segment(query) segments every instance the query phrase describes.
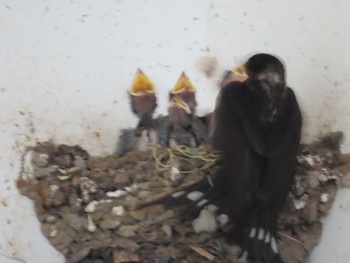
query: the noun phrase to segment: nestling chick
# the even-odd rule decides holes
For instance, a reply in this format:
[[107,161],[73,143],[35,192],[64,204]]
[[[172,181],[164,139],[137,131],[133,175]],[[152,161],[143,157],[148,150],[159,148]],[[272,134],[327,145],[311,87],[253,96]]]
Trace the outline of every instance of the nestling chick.
[[172,90],[170,92],[170,101],[168,109],[167,124],[167,139],[165,144],[171,147],[178,145],[184,145],[190,147],[195,147],[207,140],[206,139],[207,132],[205,125],[195,114],[196,107],[197,105],[195,97],[196,89],[185,74],[183,72],[182,74]]
[[132,111],[135,113],[140,120],[137,128],[148,128],[152,126],[152,116],[157,106],[157,100],[155,94],[155,87],[153,83],[149,79],[140,69],[138,69],[135,76],[133,83],[129,91],[130,98]]
[[157,131],[155,130],[160,120],[153,120],[153,114],[157,106],[157,103],[155,93],[155,86],[143,72],[139,68],[137,71],[132,85],[128,92],[129,94],[132,110],[140,120],[136,128],[137,129],[123,129],[120,135],[116,151],[117,155],[123,155],[130,151],[143,151],[158,143]]

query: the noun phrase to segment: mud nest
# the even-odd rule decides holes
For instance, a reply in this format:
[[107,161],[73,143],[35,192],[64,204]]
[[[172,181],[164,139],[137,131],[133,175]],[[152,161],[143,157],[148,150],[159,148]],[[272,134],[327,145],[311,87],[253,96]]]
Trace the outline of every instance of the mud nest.
[[[217,168],[215,155],[207,145],[192,149],[181,148],[175,149],[155,148],[142,152],[131,152],[121,158],[114,155],[103,157],[92,157],[85,150],[78,146],[56,145],[49,143],[41,143],[29,149],[23,159],[23,170],[17,181],[17,186],[20,192],[34,201],[36,214],[41,224],[42,233],[56,249],[65,255],[67,262],[93,263],[112,262],[216,262],[247,262],[246,256],[239,247],[227,243],[219,233],[225,232],[226,225],[217,223],[217,230],[213,233],[193,230],[193,220],[174,217],[176,210],[166,210],[162,205],[155,205],[142,209],[134,209],[139,205],[203,179],[215,176]],[[332,133],[307,145],[302,145],[298,158],[297,173],[284,210],[279,219],[279,252],[286,263],[303,262],[307,254],[319,241],[322,230],[321,217],[327,215],[339,185],[347,181],[338,168],[343,162],[343,157],[340,152],[341,133]]]

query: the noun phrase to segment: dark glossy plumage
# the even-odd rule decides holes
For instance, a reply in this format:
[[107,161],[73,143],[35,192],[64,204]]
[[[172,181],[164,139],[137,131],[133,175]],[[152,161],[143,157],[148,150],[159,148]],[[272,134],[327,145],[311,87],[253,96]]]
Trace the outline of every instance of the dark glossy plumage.
[[221,153],[222,166],[221,177],[223,189],[231,202],[232,209],[232,217],[236,219],[237,224],[232,233],[232,239],[248,250],[250,257],[269,263],[277,252],[276,224],[278,212],[282,209],[295,172],[296,158],[300,141],[301,123],[301,115],[296,98],[292,90],[286,87],[283,64],[276,58],[267,54],[259,54],[250,58],[245,65],[249,78],[243,83],[233,82],[224,87],[220,95],[215,113],[216,123],[214,134],[215,145]]
[[[296,157],[299,148],[302,118],[294,92],[286,86],[283,64],[276,57],[266,54],[259,54],[250,58],[244,66],[248,79],[243,82],[234,81],[223,87],[218,97],[214,117],[214,125],[213,142],[221,157],[221,170],[215,179],[214,186],[205,181],[193,186],[185,191],[201,191],[203,196],[191,204],[183,211],[183,215],[192,215],[210,203],[216,205],[218,211],[226,214],[235,222],[235,226],[229,234],[229,239],[240,245],[248,251],[249,257],[264,262],[282,262],[279,258],[276,231],[277,217],[284,204],[295,173]],[[158,202],[162,202],[169,206],[177,204],[177,199],[184,203],[185,194],[180,197],[171,195]],[[203,199],[208,201],[203,205],[198,205]]]

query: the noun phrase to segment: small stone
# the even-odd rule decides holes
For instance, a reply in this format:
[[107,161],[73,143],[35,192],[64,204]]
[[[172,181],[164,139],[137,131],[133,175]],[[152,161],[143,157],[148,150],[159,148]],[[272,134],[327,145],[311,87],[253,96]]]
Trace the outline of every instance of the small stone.
[[[88,222],[87,223],[86,217],[83,217],[75,213],[73,213],[71,212],[69,207],[64,207],[67,209],[61,209],[61,215],[66,224],[70,226],[70,227],[78,232],[81,231]],[[91,217],[90,219],[92,219]]]
[[60,175],[62,176],[57,176],[58,179],[62,181],[68,180],[70,177],[66,175]]
[[74,174],[82,171],[82,168],[80,167],[73,167],[71,168],[70,168],[66,171],[70,174]]
[[328,181],[328,179],[326,175],[322,173],[319,173],[318,176],[318,180],[322,183],[324,183]]
[[33,173],[36,178],[45,178],[50,175],[57,172],[58,166],[56,165],[51,165],[53,166],[43,167],[34,167],[34,169]]
[[64,192],[60,191],[59,192],[58,191],[52,201],[53,203],[53,205],[58,206],[59,206],[63,205],[66,201],[67,200],[66,198],[66,194],[65,196]]
[[167,224],[163,224],[161,228],[164,233],[166,234],[167,238],[170,238],[168,239],[172,238],[172,230],[171,226]]
[[307,178],[306,176],[307,180],[306,178],[308,186],[308,187],[313,188],[313,189],[319,186],[320,182],[318,178],[318,174],[319,173],[311,171],[313,172],[311,172],[307,173]]
[[127,192],[131,193],[135,193],[137,191],[138,187],[138,185],[137,184],[133,184],[124,188]]
[[319,204],[320,196],[315,196],[311,198],[310,199],[307,203],[307,209],[304,209],[303,212],[304,219],[310,224],[315,223],[318,217],[319,213],[319,208],[318,210]]
[[86,162],[81,156],[77,156],[76,154],[74,161],[74,165],[75,167],[84,168],[86,167]]
[[49,155],[45,153],[32,152],[32,161],[34,165],[41,167],[46,167],[48,165],[49,159]]
[[67,170],[65,169],[60,168],[56,170],[58,171],[58,172],[65,175],[67,174]]
[[44,219],[45,222],[49,224],[51,224],[57,222],[58,218],[57,216],[53,215],[46,215]]
[[84,211],[88,213],[92,213],[96,211],[96,207],[99,203],[98,201],[94,200],[92,201],[85,207]]
[[140,191],[139,191],[137,195],[137,197],[141,199],[142,200],[149,198],[152,194],[152,192],[144,190]]
[[122,223],[117,219],[119,219],[118,216],[108,215],[109,214],[105,215],[102,218],[98,223],[99,227],[103,229],[114,229],[118,227]]
[[127,196],[125,199],[125,204],[127,204],[127,207],[133,208],[137,206],[140,202],[140,201],[137,197],[131,196]]
[[123,237],[132,237],[136,235],[136,231],[138,228],[138,226],[136,225],[122,225],[122,227],[121,225],[117,231],[117,234]]
[[125,208],[123,206],[119,205],[120,206],[116,206],[112,208],[111,212],[113,215],[122,216],[125,214]]
[[113,252],[113,259],[114,263],[132,262],[141,262],[141,259],[139,255],[135,253],[127,253],[123,250],[116,250],[116,248]]

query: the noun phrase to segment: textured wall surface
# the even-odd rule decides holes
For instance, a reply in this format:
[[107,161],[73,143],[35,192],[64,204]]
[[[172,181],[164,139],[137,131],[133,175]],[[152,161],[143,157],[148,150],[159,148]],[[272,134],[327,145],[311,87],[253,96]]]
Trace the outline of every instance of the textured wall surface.
[[[350,2],[344,0],[306,1],[272,0],[268,1],[246,0],[110,0],[52,1],[0,0],[0,113],[0,262],[57,263],[63,262],[63,257],[51,247],[42,236],[30,201],[18,194],[14,182],[20,170],[20,157],[25,145],[41,140],[52,140],[57,143],[80,144],[92,154],[102,154],[111,153],[115,146],[119,129],[135,125],[136,119],[130,111],[126,92],[138,67],[142,68],[156,85],[159,105],[158,113],[166,112],[167,92],[175,83],[183,69],[198,88],[199,114],[203,114],[213,109],[217,89],[216,84],[224,69],[230,68],[254,52],[271,52],[279,55],[286,62],[289,85],[295,89],[304,113],[304,139],[308,140],[319,133],[335,130],[340,130],[350,134],[350,88],[350,54],[346,50],[350,43],[349,20],[347,12],[350,8]],[[332,261],[337,263],[350,262],[350,246],[346,239],[350,232],[349,220],[350,193],[344,190],[338,196],[331,215],[326,219],[325,234],[321,244],[311,258],[310,262],[324,263]],[[350,140],[345,140],[343,149],[350,152]]]

